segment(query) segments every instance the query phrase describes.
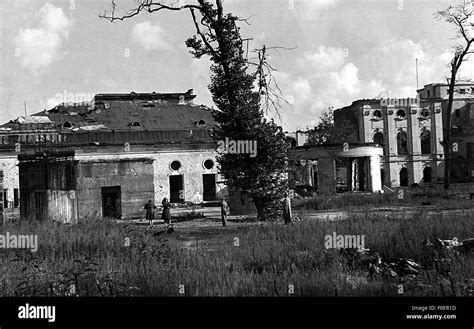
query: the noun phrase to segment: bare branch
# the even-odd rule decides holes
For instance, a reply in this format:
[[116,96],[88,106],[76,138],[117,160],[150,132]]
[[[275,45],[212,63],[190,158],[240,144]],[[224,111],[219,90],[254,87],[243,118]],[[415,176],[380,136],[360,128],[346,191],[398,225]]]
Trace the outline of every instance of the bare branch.
[[217,58],[219,58],[220,57],[216,50],[214,49],[206,37],[201,31],[195,15],[194,10],[193,8],[190,8],[190,10],[193,20],[196,30],[201,39],[204,43],[210,52]]
[[108,11],[104,11],[104,14],[98,16],[102,18],[106,19],[112,22],[118,20],[122,21],[126,19],[131,18],[139,14],[144,11],[151,13],[156,12],[162,10],[166,10],[177,11],[187,9],[192,9],[201,10],[202,8],[201,6],[189,4],[182,5],[177,7],[173,7],[169,5],[164,4],[161,2],[155,2],[151,0],[139,0],[138,5],[135,9],[130,10],[121,16],[116,16],[116,4],[114,0],[112,0],[111,6],[112,8],[110,15],[108,15]]

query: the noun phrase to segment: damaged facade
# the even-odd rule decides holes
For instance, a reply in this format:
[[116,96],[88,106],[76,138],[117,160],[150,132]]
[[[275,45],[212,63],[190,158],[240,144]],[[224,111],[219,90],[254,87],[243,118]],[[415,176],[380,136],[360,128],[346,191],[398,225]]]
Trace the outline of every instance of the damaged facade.
[[[444,153],[442,145],[443,135],[446,128],[445,120],[447,113],[447,94],[448,86],[444,84],[430,84],[419,90],[417,99],[380,99],[360,100],[353,102],[350,106],[339,109],[334,112],[335,124],[339,125],[343,121],[349,122],[355,130],[349,142],[360,143],[377,143],[383,147],[383,154],[380,170],[380,174],[383,185],[390,187],[409,186],[415,183],[425,185],[430,185],[442,181],[444,176]],[[453,150],[453,161],[452,182],[472,182],[474,178],[473,138],[474,108],[472,104],[474,93],[474,83],[457,84],[452,116],[453,120],[453,141],[458,143]]]
[[383,150],[379,145],[373,144],[353,144],[321,145],[312,146],[308,145],[300,146],[291,149],[289,157],[290,172],[289,179],[291,188],[297,189],[304,187],[312,189],[320,194],[330,194],[336,192],[348,191],[361,192],[379,192],[382,188],[380,174],[380,163]]
[[213,201],[226,192],[219,180],[217,171],[215,146],[208,132],[214,123],[211,110],[203,106],[194,105],[192,101],[195,97],[191,90],[185,93],[159,93],[97,94],[91,102],[76,104],[61,104],[50,110],[12,121],[1,127],[2,149],[1,163],[4,167],[4,188],[13,194],[15,189],[19,189],[22,218],[50,218],[65,222],[72,222],[79,218],[98,217],[121,218],[143,217],[142,208],[149,198],[159,205],[165,196],[173,203]]

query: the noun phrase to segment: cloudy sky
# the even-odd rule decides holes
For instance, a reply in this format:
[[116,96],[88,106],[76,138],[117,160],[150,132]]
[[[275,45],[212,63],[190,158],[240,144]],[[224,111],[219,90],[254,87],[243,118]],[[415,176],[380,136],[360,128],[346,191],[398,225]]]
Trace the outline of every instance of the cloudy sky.
[[[414,97],[416,88],[415,59],[419,62],[419,85],[435,82],[444,82],[455,39],[455,30],[446,23],[435,18],[433,13],[461,0],[224,0],[225,9],[244,18],[249,18],[250,26],[242,25],[242,35],[253,39],[249,48],[280,46],[297,48],[289,51],[271,52],[270,63],[277,69],[276,76],[285,98],[293,105],[281,108],[283,128],[290,131],[312,127],[318,120],[321,113],[330,107],[338,108],[360,98],[391,97]],[[74,0],[52,1],[28,0],[3,0],[0,4],[0,122],[4,122],[24,114],[24,102],[29,113],[49,108],[73,94],[78,101],[98,93],[119,92],[183,92],[192,88],[197,96],[196,103],[213,106],[207,87],[209,80],[209,63],[207,59],[195,60],[185,47],[184,41],[195,32],[189,12],[162,12],[158,14],[143,14],[122,22],[111,23],[98,17],[105,9],[110,9],[110,0]],[[135,0],[116,0],[118,11],[133,8]],[[474,73],[474,66],[469,61],[462,72],[462,78],[470,78]],[[183,4],[195,0],[181,0]]]

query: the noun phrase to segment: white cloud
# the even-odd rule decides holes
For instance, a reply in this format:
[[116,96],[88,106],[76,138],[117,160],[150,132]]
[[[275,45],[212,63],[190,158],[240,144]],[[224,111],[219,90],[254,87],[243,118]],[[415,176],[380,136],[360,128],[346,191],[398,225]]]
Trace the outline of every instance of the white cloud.
[[189,88],[194,88],[194,94],[198,95],[195,101],[196,104],[204,104],[209,106],[213,106],[212,96],[208,88],[209,82],[210,82],[211,72],[210,67],[212,63],[208,57],[203,57],[199,59],[192,58],[189,73],[190,71],[190,78],[191,76]]
[[358,96],[363,88],[363,83],[359,77],[359,70],[353,63],[347,62],[348,51],[346,49],[320,46],[316,52],[312,53],[304,53],[302,57],[297,61],[293,73],[278,72],[276,78],[283,91],[285,98],[292,100],[293,110],[291,113],[286,113],[288,121],[283,124],[287,123],[298,124],[295,120],[299,115],[303,121],[300,125],[306,125],[309,121],[317,119],[321,113],[331,106],[341,106],[346,101]]
[[60,59],[64,54],[62,47],[63,42],[67,40],[72,27],[72,20],[66,17],[62,9],[55,6],[47,2],[37,15],[40,17],[38,28],[21,28],[15,40],[16,46],[19,51],[20,62],[22,66],[30,70],[36,75],[43,69],[47,67],[54,62]]
[[[416,43],[409,39],[400,39],[394,38],[386,40],[372,49],[367,50],[367,54],[358,65],[349,61],[348,50],[343,48],[329,47],[320,46],[315,52],[302,54],[296,61],[291,73],[279,71],[276,77],[285,97],[293,105],[293,109],[282,111],[283,124],[287,130],[304,129],[308,123],[318,119],[322,113],[330,107],[338,108],[349,105],[355,100],[367,98],[390,97],[416,97],[416,59],[418,59],[419,87],[429,83],[444,82],[449,72],[448,65],[453,56],[453,50],[448,50],[437,54],[422,42]],[[463,64],[459,77],[463,79],[474,78],[474,56]]]
[[315,17],[317,17],[322,11],[330,9],[335,6],[338,2],[338,0],[305,0],[301,1],[297,0],[288,0],[289,4],[289,9],[293,9],[295,14],[302,23],[302,24],[306,24],[308,22],[314,21]]
[[132,30],[132,39],[138,43],[146,50],[154,50],[158,49],[165,50],[169,50],[173,49],[163,28],[157,23],[153,25],[150,21],[146,21],[139,23],[135,24]]

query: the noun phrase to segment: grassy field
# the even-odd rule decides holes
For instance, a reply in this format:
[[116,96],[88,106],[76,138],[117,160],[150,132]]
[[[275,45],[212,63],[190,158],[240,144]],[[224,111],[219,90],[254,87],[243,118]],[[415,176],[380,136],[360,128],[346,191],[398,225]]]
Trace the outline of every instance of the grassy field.
[[398,193],[370,193],[366,194],[356,193],[351,193],[337,194],[329,196],[316,196],[311,198],[305,199],[294,200],[293,204],[295,208],[317,210],[352,210],[363,209],[367,207],[398,207],[429,206],[439,209],[465,209],[473,208],[474,204],[474,200],[471,200],[467,194],[455,194],[447,195],[439,191],[419,191],[411,189],[403,190],[403,196],[401,199]]
[[[472,296],[474,289],[474,257],[467,255],[453,255],[443,263],[444,269],[440,269],[432,255],[423,249],[421,243],[423,239],[431,237],[466,239],[474,236],[474,221],[467,216],[428,218],[421,212],[418,216],[403,221],[368,214],[338,222],[300,221],[286,227],[279,222],[241,224],[231,223],[224,229],[214,222],[204,223],[201,228],[186,229],[178,224],[175,233],[167,235],[153,235],[158,230],[97,220],[71,226],[48,223],[29,223],[9,224],[1,228],[1,234],[38,234],[39,249],[36,253],[25,250],[0,250],[0,296],[9,296],[241,296],[398,296],[399,278],[368,277],[366,269],[359,266],[351,266],[338,251],[324,248],[324,236],[328,234],[364,234],[366,247],[379,252],[384,259],[394,260],[400,257],[412,258],[423,266],[422,276],[403,280],[405,296]],[[125,246],[126,238],[130,239],[130,246]],[[207,234],[198,234],[206,230]]]

